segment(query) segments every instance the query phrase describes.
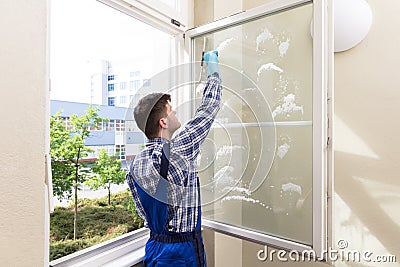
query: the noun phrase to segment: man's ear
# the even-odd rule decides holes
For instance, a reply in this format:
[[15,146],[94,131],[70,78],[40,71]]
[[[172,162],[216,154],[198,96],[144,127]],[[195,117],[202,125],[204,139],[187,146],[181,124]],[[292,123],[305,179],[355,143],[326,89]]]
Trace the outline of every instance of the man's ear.
[[159,126],[162,128],[169,128],[167,126],[167,122],[166,118],[161,118],[159,121]]

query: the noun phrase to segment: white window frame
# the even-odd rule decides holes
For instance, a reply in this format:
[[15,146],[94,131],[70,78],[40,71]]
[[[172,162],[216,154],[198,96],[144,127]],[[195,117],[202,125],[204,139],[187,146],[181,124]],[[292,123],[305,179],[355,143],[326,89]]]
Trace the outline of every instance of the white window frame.
[[145,245],[149,237],[149,229],[141,228],[134,231],[104,242],[76,252],[50,262],[50,266],[57,267],[63,267],[94,266],[112,267],[115,266],[133,266],[137,264],[140,264],[144,257],[145,253]]
[[158,29],[170,34],[175,35],[182,33],[193,26],[193,20],[194,0],[179,0],[179,7],[175,9],[160,1],[154,0],[96,0],[110,6],[124,13],[142,21]]
[[333,107],[330,101],[333,90],[333,58],[332,13],[332,0],[278,0],[217,21],[187,31],[185,35],[188,39],[185,44],[190,60],[194,62],[194,48],[192,40],[197,36],[212,32],[270,14],[287,10],[306,3],[313,3],[313,23],[312,27],[313,35],[313,186],[313,195],[312,242],[311,246],[281,238],[207,219],[203,219],[203,225],[219,232],[230,235],[267,244],[281,248],[300,251],[314,250],[318,259],[326,259],[326,251],[331,240],[332,233],[331,220],[331,212],[332,180],[333,176],[332,149],[331,145],[332,137],[332,121]]

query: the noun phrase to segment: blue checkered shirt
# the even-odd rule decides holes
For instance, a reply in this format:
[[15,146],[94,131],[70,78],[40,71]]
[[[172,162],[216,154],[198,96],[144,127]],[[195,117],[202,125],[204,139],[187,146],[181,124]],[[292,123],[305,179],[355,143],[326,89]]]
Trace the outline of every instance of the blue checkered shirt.
[[203,93],[201,104],[197,109],[194,116],[182,129],[175,137],[170,140],[162,138],[157,138],[149,139],[143,151],[137,155],[131,165],[127,180],[129,186],[135,203],[137,212],[145,221],[145,226],[147,225],[146,218],[146,212],[141,204],[134,181],[150,195],[154,195],[160,179],[163,179],[160,174],[161,158],[163,146],[168,141],[170,146],[168,174],[167,175],[167,187],[168,211],[169,221],[167,226],[169,231],[174,232],[189,232],[194,231],[198,222],[198,215],[201,209],[200,194],[200,184],[196,169],[196,159],[200,150],[200,146],[207,136],[217,114],[220,108],[221,94],[221,81],[217,74],[213,74],[208,77]]

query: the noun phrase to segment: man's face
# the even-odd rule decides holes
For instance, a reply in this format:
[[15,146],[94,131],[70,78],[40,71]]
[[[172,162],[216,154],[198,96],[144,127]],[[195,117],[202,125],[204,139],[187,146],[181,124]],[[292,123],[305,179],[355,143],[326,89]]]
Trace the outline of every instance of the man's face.
[[168,128],[171,133],[175,132],[181,125],[181,124],[176,116],[176,111],[172,109],[172,107],[170,103],[168,102],[166,106],[167,106],[167,118]]

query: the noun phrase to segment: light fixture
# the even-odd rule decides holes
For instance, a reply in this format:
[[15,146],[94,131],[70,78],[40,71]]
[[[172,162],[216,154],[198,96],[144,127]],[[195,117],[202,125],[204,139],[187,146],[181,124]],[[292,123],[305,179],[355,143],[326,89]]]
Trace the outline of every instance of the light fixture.
[[348,50],[354,47],[358,44],[365,38],[369,31],[372,23],[372,12],[368,3],[364,0],[333,0],[334,6],[334,52],[340,52]]

